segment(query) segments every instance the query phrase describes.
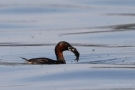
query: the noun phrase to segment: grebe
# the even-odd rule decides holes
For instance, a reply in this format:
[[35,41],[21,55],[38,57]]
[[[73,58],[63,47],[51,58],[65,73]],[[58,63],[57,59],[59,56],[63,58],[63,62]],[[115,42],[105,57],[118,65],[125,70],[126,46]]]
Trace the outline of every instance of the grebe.
[[76,48],[72,47],[69,43],[65,41],[62,41],[58,43],[55,47],[55,53],[57,60],[53,60],[48,58],[33,58],[31,59],[21,58],[25,60],[27,64],[66,64],[66,62],[63,56],[63,51],[69,50],[70,51],[74,53],[76,57],[75,61],[76,59],[78,63],[79,58],[79,54],[80,55]]

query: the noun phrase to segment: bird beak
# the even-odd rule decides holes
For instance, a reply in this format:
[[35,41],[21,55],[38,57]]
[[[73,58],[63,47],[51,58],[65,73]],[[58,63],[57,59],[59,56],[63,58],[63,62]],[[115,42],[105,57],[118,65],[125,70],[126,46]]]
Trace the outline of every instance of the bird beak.
[[76,59],[77,63],[79,61],[79,57],[80,55],[76,48],[72,47],[69,47],[68,50],[74,53],[76,57],[75,61]]

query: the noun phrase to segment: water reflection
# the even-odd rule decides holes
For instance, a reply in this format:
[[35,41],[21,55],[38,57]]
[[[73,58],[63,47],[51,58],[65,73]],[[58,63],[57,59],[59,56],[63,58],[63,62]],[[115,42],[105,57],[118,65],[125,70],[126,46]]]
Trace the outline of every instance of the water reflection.
[[[5,89],[12,90],[18,89],[22,90],[31,89],[35,90],[44,88],[47,90],[63,90],[67,89],[72,90],[106,90],[134,90],[135,84],[134,80],[135,72],[134,74],[135,62],[135,9],[135,0],[54,0],[1,0],[0,3],[0,68],[0,75],[1,79],[0,88],[1,90]],[[80,53],[80,59],[78,63],[74,61],[75,56],[71,53],[67,51],[63,53],[65,59],[68,64],[62,65],[27,65],[21,57],[31,58],[44,57],[56,59],[54,50],[55,46],[59,41],[66,41],[70,43],[77,48]]]
[[[86,27],[86,28],[80,28],[80,29],[88,29],[89,30],[89,29],[99,29],[99,31],[87,31],[88,32],[64,33],[60,35],[88,34],[88,33],[105,33],[105,32],[119,32],[119,31],[129,31],[129,30],[133,30],[134,31],[135,30],[135,24],[133,23],[132,24],[123,24],[123,25],[99,26],[99,27]],[[104,30],[104,29],[109,29],[109,30]],[[75,28],[74,28],[75,29]],[[79,28],[78,29],[79,29]],[[102,29],[103,29],[103,30]]]
[[[20,56],[26,55],[24,56],[31,58],[34,56],[43,56],[43,57],[49,53],[51,57],[55,58],[53,50],[55,45],[60,41],[68,41],[73,45],[79,47],[79,52],[81,53],[81,57],[80,62],[95,63],[111,63],[118,64],[118,60],[122,64],[128,64],[124,62],[130,62],[130,64],[134,64],[134,55],[132,55],[135,51],[135,46],[134,39],[135,37],[134,32],[135,28],[134,15],[135,17],[134,11],[135,7],[134,6],[134,0],[119,0],[121,1],[113,0],[108,1],[104,0],[88,0],[80,1],[82,0],[67,1],[69,0],[64,1],[60,0],[60,2],[49,1],[45,1],[39,0],[40,1],[33,0],[33,2],[29,1],[20,1],[12,2],[12,0],[10,2],[0,1],[0,18],[1,16],[0,23],[0,47],[4,52],[0,52],[2,61],[6,60],[16,62],[22,62]],[[65,56],[68,63],[72,63],[73,56],[67,53]],[[115,56],[115,54],[121,53],[120,57],[119,55]],[[35,49],[38,51],[31,51]],[[123,52],[127,54],[124,56]],[[107,52],[104,54],[102,53]]]

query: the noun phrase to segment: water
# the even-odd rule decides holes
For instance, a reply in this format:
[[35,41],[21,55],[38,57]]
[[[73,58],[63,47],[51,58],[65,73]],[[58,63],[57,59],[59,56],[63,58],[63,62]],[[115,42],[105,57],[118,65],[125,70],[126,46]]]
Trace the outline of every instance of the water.
[[[6,72],[10,74],[14,74],[16,72],[9,72],[10,69],[15,70],[21,74],[27,72],[26,68],[29,68],[28,72],[34,72],[33,75],[29,74],[34,78],[30,78],[32,81],[35,77],[40,84],[36,85],[34,84],[37,89],[41,84],[41,88],[46,87],[50,88],[52,86],[45,86],[41,83],[47,83],[44,79],[42,80],[46,74],[41,75],[40,71],[35,72],[31,70],[36,67],[40,69],[41,66],[25,65],[23,60],[20,57],[32,58],[37,57],[46,57],[50,58],[55,59],[54,48],[56,44],[60,41],[67,41],[72,45],[77,48],[81,55],[78,63],[74,61],[75,57],[72,53],[68,51],[64,52],[64,56],[68,65],[65,66],[66,70],[69,67],[75,68],[74,65],[76,65],[77,69],[69,71],[65,73],[59,72],[54,72],[54,70],[57,66],[48,65],[43,66],[43,68],[53,68],[49,70],[55,73],[50,74],[58,76],[61,74],[66,76],[62,78],[61,80],[59,76],[60,84],[63,78],[68,78],[65,74],[67,74],[70,78],[74,73],[78,77],[74,79],[74,85],[77,85],[75,81],[79,80],[88,84],[80,86],[80,89],[88,89],[90,88],[88,83],[93,83],[88,79],[92,79],[88,76],[86,76],[87,81],[83,81],[77,73],[82,73],[92,75],[87,72],[91,72],[94,70],[87,71],[77,70],[83,67],[83,65],[89,66],[98,64],[128,65],[134,66],[135,62],[135,30],[135,1],[133,0],[97,0],[64,0],[51,0],[47,1],[41,0],[26,0],[20,1],[22,0],[5,0],[0,2],[0,49],[0,66],[1,68],[0,72],[3,72],[3,75],[0,75],[1,77],[5,78]],[[1,80],[2,82],[0,88],[4,89],[8,89],[13,86],[13,89],[17,88],[26,87],[30,89],[32,82],[26,81],[29,79],[22,76],[12,78],[16,80],[12,81],[10,76],[8,79],[10,79],[4,82],[4,79]],[[134,77],[131,81],[129,78],[132,73],[127,70],[123,69],[118,69],[121,72],[130,73],[123,78],[121,78],[120,82],[116,81],[113,82],[110,74],[108,76],[108,78],[105,78],[105,84],[101,85],[97,82],[103,82],[99,79],[92,84],[93,88],[97,85],[103,88],[104,85],[108,85],[111,89],[115,82],[115,86],[119,85],[123,81],[129,80],[131,83],[119,88],[128,88],[133,89],[129,86],[134,86]],[[62,89],[64,88],[72,89],[79,89],[74,86],[66,79],[64,83],[69,85],[65,86],[64,84]],[[48,81],[54,80],[53,81],[55,85],[58,80],[54,78],[48,77]],[[117,69],[109,69],[105,74],[110,73],[109,71],[110,70],[112,73],[116,71],[117,72]],[[28,86],[19,81],[20,79],[23,80],[23,83],[28,83]],[[102,71],[99,68],[99,72],[104,73],[104,67]],[[121,73],[117,75],[120,79]],[[60,68],[62,66],[57,67],[61,70],[65,70]],[[72,86],[72,88],[68,88],[68,86]],[[92,73],[97,74],[97,71]],[[20,66],[21,70],[17,68]],[[78,82],[79,85],[83,84]],[[39,75],[35,74],[39,72]],[[19,82],[21,84],[15,84]],[[99,78],[101,76],[96,76]],[[130,68],[130,70],[134,70]],[[7,84],[5,83],[10,82]]]

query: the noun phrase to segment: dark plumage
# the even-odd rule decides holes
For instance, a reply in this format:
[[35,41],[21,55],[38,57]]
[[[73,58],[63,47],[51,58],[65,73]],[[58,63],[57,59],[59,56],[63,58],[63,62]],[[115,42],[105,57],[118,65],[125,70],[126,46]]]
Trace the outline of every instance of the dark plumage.
[[68,42],[62,41],[58,43],[55,48],[55,52],[57,60],[53,60],[48,58],[34,58],[30,59],[22,58],[23,59],[27,62],[25,63],[32,64],[66,64],[66,62],[63,56],[63,51],[68,50],[74,53],[76,57],[75,61],[76,59],[78,63],[79,58],[79,54],[80,55],[76,48],[72,47]]

